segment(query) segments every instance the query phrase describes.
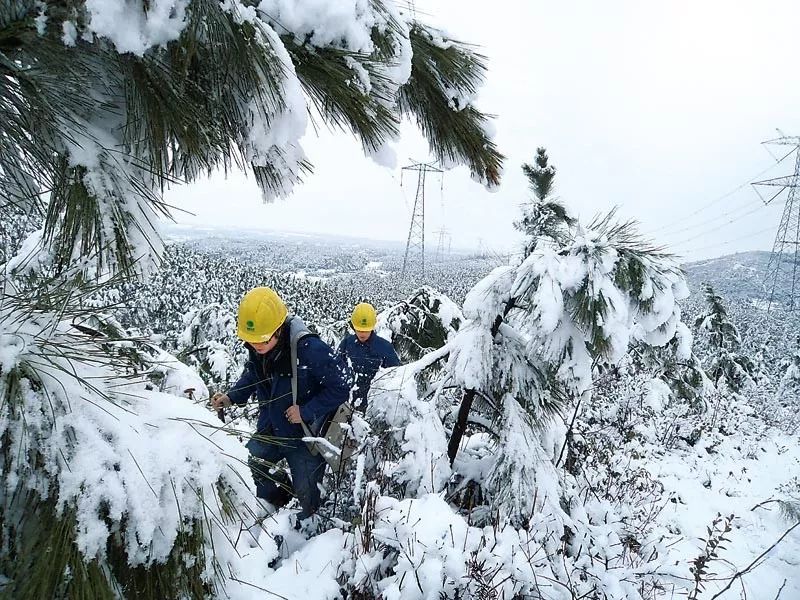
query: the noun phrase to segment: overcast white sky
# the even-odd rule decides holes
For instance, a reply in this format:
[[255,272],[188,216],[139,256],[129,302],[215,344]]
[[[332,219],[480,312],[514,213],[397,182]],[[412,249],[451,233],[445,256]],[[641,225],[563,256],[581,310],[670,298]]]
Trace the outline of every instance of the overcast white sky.
[[[525,1],[417,0],[422,19],[444,27],[452,36],[480,45],[489,59],[488,80],[479,98],[479,107],[498,116],[496,142],[507,157],[503,186],[495,193],[488,193],[461,168],[445,173],[443,192],[436,177],[428,186],[427,233],[429,246],[435,248],[436,232],[445,221],[454,246],[507,248],[518,239],[511,225],[529,194],[519,165],[532,161],[536,146],[545,146],[557,170],[557,195],[584,220],[619,205],[622,216],[639,219],[643,230],[689,260],[749,249],[770,249],[783,202],[765,208],[747,182],[775,162],[760,142],[777,136],[776,127],[791,135],[800,135],[800,86],[795,57],[800,5],[796,0],[673,0],[655,3],[638,0]],[[328,233],[394,240],[406,238],[415,188],[408,173],[401,188],[399,174],[363,158],[359,143],[343,134],[309,131],[303,145],[316,170],[287,200],[264,206],[254,181],[241,175],[220,176],[169,191],[167,200],[196,215],[176,214],[178,223]],[[426,159],[428,146],[410,125],[397,148],[400,166],[409,158]],[[760,177],[774,177],[792,172],[792,156]],[[772,151],[779,157],[790,149],[776,146]],[[733,193],[705,208],[709,203],[735,189]]]

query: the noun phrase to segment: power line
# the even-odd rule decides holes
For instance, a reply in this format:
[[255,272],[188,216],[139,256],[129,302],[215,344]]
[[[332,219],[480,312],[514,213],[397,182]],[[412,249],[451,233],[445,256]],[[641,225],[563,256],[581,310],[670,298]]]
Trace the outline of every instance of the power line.
[[664,232],[660,235],[672,235],[685,232],[691,230],[704,226],[734,215],[744,209],[749,208],[755,205],[762,207],[764,203],[759,199],[753,199],[731,210],[724,212],[704,221],[701,221],[674,229],[674,231]]
[[683,240],[674,243],[669,245],[679,245],[697,239],[717,230],[721,229],[746,217],[762,209],[764,207],[760,205],[749,211],[718,226],[707,230]]
[[[408,214],[411,215],[411,207],[406,193],[403,184],[403,179],[402,175],[403,171],[401,169],[401,176],[399,182],[399,186],[401,197],[405,205]],[[398,181],[397,177],[391,174],[391,178],[396,182]]]
[[777,165],[781,163],[795,151],[792,150],[770,166],[751,177],[746,181],[735,188],[724,194],[713,199],[709,202],[685,216],[666,224],[651,231],[646,235],[650,235],[667,229],[671,229],[674,225],[681,223],[704,211],[755,182],[755,180],[772,169]]
[[736,238],[736,239],[708,245],[689,249],[680,254],[686,254],[723,246],[729,245],[733,243],[738,242],[741,240],[751,238],[769,231],[773,231],[773,226],[771,226],[761,230],[742,236]]

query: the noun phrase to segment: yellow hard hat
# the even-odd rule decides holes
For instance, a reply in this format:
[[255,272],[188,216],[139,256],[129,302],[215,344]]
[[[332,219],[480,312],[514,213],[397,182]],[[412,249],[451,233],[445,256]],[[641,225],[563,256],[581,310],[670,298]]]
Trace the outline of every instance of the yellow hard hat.
[[356,331],[372,331],[375,327],[377,319],[375,308],[370,303],[359,303],[354,309],[351,318],[351,324]]
[[242,299],[239,306],[237,332],[238,337],[244,341],[252,343],[260,343],[267,342],[284,322],[288,313],[287,309],[284,303],[275,291],[267,287],[258,287],[247,292]]

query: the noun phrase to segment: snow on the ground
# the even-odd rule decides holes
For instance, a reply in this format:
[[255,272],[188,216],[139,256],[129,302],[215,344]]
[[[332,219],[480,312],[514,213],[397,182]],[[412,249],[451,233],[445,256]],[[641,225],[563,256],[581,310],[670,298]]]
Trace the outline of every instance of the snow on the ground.
[[[728,435],[708,434],[692,447],[684,445],[668,450],[653,443],[629,466],[645,468],[662,486],[653,531],[663,536],[661,548],[666,548],[655,571],[665,587],[662,598],[685,598],[693,588],[692,561],[702,553],[709,528],[716,518],[734,516],[717,558],[711,562],[698,600],[714,598],[738,571],[743,570],[780,539],[793,524],[781,512],[776,499],[787,499],[786,489],[796,489],[800,476],[800,446],[796,438],[762,424],[756,415],[743,413],[737,429]],[[386,599],[435,598],[453,582],[466,581],[470,556],[479,556],[500,574],[513,573],[517,585],[528,577],[533,581],[537,560],[522,559],[527,553],[537,557],[533,536],[512,528],[476,527],[454,510],[439,493],[422,494],[416,498],[399,499],[382,496],[376,499],[373,539],[401,553],[392,573],[383,573],[376,583]],[[231,598],[253,599],[265,590],[285,598],[309,600],[340,598],[340,588],[348,582],[357,585],[374,576],[385,554],[364,547],[361,527],[348,532],[336,527],[308,540],[293,529],[295,511],[291,506],[266,519],[259,549],[241,542],[238,548],[243,555],[236,571],[245,583],[229,582]],[[734,583],[720,598],[747,598],[751,600],[775,600],[780,588],[783,600],[800,598],[800,527],[771,549],[753,570]],[[484,479],[478,471],[485,470],[484,435],[467,439],[454,467],[463,473],[474,467],[476,480]],[[497,575],[497,590],[511,595],[520,589]],[[558,588],[545,589],[543,598],[560,600]],[[607,598],[633,598],[621,589]],[[284,539],[279,550],[272,540],[277,534]]]
[[[723,439],[708,452],[703,444],[688,450],[684,448],[641,460],[644,467],[663,484],[664,507],[658,517],[656,527],[669,531],[663,573],[667,597],[684,598],[693,585],[689,569],[692,560],[701,553],[709,524],[719,515],[733,515],[732,528],[718,560],[712,561],[709,570],[713,573],[697,599],[710,599],[722,589],[737,571],[745,568],[782,536],[791,526],[773,503],[756,508],[763,501],[779,497],[779,487],[800,476],[800,447],[796,439],[773,430],[763,430],[759,436],[748,430]],[[466,581],[470,555],[475,552],[493,568],[513,570],[518,581],[535,572],[524,558],[526,552],[536,555],[536,548],[522,530],[472,526],[449,506],[440,494],[427,494],[417,498],[400,500],[384,496],[376,500],[373,539],[401,552],[394,573],[387,574],[377,583],[386,599],[438,598],[438,591],[449,588],[444,582]],[[330,600],[341,597],[340,589],[347,581],[358,584],[373,575],[384,554],[363,548],[360,528],[351,533],[335,528],[307,539],[293,528],[296,510],[285,508],[265,520],[258,547],[252,549],[243,535],[236,549],[242,554],[237,567],[239,581],[229,581],[226,590],[232,599],[245,600],[261,598],[267,589],[270,597],[309,600]],[[721,598],[759,600],[774,600],[782,585],[782,599],[800,598],[800,531],[794,531],[772,550],[756,568],[733,585]],[[514,593],[513,584],[498,580],[497,592]],[[561,599],[557,588],[544,588],[544,598]],[[283,537],[279,549],[274,542],[275,536]]]
[[[237,581],[229,581],[225,589],[232,600],[253,600],[266,597],[310,600],[338,598],[340,587],[337,581],[343,563],[350,558],[349,548],[353,537],[334,529],[308,539],[293,528],[296,510],[282,510],[265,520],[256,546],[251,548],[252,541],[245,533],[240,539],[237,550],[240,554]],[[275,540],[278,535],[281,539],[280,548]],[[277,558],[278,562],[272,563]]]
[[[672,495],[675,501],[668,501],[658,520],[682,539],[673,548],[674,552],[688,560],[697,556],[705,543],[699,540],[707,537],[707,528],[718,515],[734,517],[732,531],[726,536],[731,539],[720,552],[720,560],[714,562],[712,570],[724,581],[709,583],[706,594],[700,598],[713,597],[737,571],[744,569],[783,535],[794,524],[782,516],[777,503],[772,502],[756,509],[759,504],[771,499],[786,498],[780,492],[779,487],[800,478],[800,444],[797,439],[774,430],[767,430],[757,437],[746,431],[726,438],[709,453],[703,444],[698,444],[690,451],[676,451],[647,462],[646,467],[664,486],[664,497]],[[750,574],[744,575],[742,583],[736,583],[724,597],[739,598],[743,588],[749,600],[775,600],[779,588],[786,582],[782,597],[786,599],[800,598],[800,527],[790,534],[766,556],[764,561]]]

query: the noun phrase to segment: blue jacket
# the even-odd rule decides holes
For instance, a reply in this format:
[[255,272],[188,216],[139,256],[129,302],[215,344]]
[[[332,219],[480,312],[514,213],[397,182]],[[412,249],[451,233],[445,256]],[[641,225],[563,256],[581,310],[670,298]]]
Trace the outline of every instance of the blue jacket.
[[400,359],[390,342],[376,335],[374,330],[366,342],[360,342],[355,334],[348,335],[341,342],[338,348],[338,353],[348,359],[352,367],[355,377],[355,386],[353,390],[353,398],[357,406],[360,401],[365,401],[372,381],[379,369],[400,365]]
[[[289,339],[293,327],[305,327],[297,317],[289,317],[283,326],[278,346],[265,355],[257,355],[248,344],[249,358],[240,378],[227,394],[233,404],[244,405],[255,392],[260,408],[257,431],[284,438],[302,438],[304,434],[301,425],[289,423],[284,413],[292,403],[291,379],[292,375]],[[315,434],[319,431],[329,416],[343,403],[348,400],[352,377],[348,366],[333,353],[332,349],[315,335],[300,339],[297,346],[298,368],[298,402],[302,419]]]

